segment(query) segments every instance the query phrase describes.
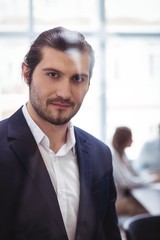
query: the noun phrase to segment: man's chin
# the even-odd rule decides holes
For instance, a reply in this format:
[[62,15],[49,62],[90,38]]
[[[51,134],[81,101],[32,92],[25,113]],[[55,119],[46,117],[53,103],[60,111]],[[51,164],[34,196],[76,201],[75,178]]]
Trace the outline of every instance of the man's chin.
[[58,126],[64,125],[68,123],[69,122],[71,118],[57,118],[51,119],[52,118],[48,119],[48,123],[49,121],[50,123],[55,125]]
[[69,121],[54,121],[56,122],[51,122],[53,125],[60,126],[67,124]]

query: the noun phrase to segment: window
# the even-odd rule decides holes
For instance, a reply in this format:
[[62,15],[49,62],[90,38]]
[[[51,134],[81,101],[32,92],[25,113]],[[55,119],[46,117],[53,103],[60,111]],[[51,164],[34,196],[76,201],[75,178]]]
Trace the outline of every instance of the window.
[[136,158],[144,141],[156,135],[155,129],[160,122],[160,32],[160,19],[159,14],[160,4],[160,0],[111,0],[107,1],[103,0],[81,0],[77,1],[73,0],[14,0],[0,0],[0,77],[0,120],[11,115],[15,110],[26,102],[28,97],[28,90],[23,81],[21,74],[21,63],[30,45],[30,43],[40,32],[53,27],[61,25],[65,27],[80,31],[84,34],[95,50],[96,62],[93,77],[91,81],[90,89],[82,105],[82,108],[74,119],[74,123],[109,144],[116,126],[125,125],[131,128],[133,133],[133,144],[128,153],[132,159]]

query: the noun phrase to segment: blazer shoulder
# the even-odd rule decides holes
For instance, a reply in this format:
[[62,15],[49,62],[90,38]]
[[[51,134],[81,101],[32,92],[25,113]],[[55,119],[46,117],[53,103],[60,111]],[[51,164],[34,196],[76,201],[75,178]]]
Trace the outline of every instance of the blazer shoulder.
[[0,139],[1,139],[5,138],[3,137],[7,135],[7,131],[6,133],[8,124],[8,118],[1,120],[0,123]]
[[1,120],[0,123],[0,128],[1,128],[7,125],[9,123],[7,122],[11,120],[10,119],[14,118],[12,119],[17,118],[15,117],[22,115],[20,116],[24,115],[22,113],[22,107],[19,108],[19,109],[10,116],[6,118]]
[[110,149],[106,143],[105,143],[101,140],[97,138],[91,134],[80,128],[76,127],[74,127],[75,131],[76,140],[77,139],[81,139],[85,142],[87,142],[92,145],[92,147],[96,146],[94,147],[99,148],[107,150],[110,152],[111,152]]
[[9,117],[0,121],[0,139],[3,139],[5,135],[5,137],[6,137],[14,132],[16,133],[14,134],[16,134],[21,131],[18,131],[23,128],[24,130],[24,126],[28,125],[25,123],[25,119],[22,112],[22,107],[20,108],[14,113]]

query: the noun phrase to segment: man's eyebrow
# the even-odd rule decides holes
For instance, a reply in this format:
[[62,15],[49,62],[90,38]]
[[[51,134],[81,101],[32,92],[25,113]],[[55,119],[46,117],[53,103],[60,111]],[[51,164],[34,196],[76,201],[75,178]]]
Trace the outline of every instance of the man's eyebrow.
[[[59,74],[63,74],[60,70],[53,68],[43,68],[42,71],[48,72],[49,71],[59,73]],[[74,72],[73,76],[81,76],[87,78],[89,77],[89,74],[85,73],[77,73],[79,72],[75,73]]]
[[53,68],[43,68],[42,71],[53,71],[59,73],[63,73],[57,69]]

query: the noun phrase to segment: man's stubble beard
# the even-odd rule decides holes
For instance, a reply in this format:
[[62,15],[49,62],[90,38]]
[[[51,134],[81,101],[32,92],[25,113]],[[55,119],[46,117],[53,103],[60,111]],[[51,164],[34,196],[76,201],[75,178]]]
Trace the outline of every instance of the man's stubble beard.
[[45,109],[40,108],[42,107],[36,105],[32,103],[32,106],[39,117],[44,120],[52,124],[57,125],[63,125],[67,123],[74,117],[78,110],[72,114],[71,114],[67,117],[63,117],[60,115],[62,115],[64,110],[56,110],[56,116],[52,116],[54,115]]
[[[46,101],[46,103],[44,103],[45,101],[40,97],[38,92],[33,90],[33,88],[31,89],[30,87],[30,101],[33,108],[37,115],[42,119],[52,124],[57,125],[63,125],[67,123],[75,116],[79,109],[80,109],[81,105],[75,109],[74,110],[75,105],[72,101],[70,104],[70,108],[74,109],[73,110],[74,111],[70,113],[69,116],[63,117],[62,115],[65,110],[60,110],[62,109],[53,110],[56,112],[56,116],[53,115],[52,111],[47,110],[47,106],[48,106],[53,102],[54,104],[54,100],[56,102],[58,101],[55,99],[51,99]],[[63,104],[65,101],[65,100],[63,100]],[[67,103],[70,102],[66,100]]]

